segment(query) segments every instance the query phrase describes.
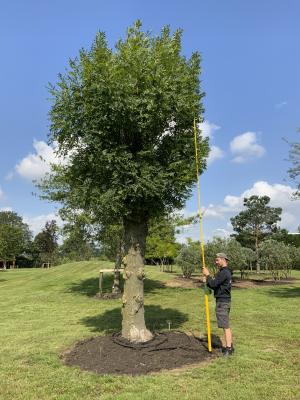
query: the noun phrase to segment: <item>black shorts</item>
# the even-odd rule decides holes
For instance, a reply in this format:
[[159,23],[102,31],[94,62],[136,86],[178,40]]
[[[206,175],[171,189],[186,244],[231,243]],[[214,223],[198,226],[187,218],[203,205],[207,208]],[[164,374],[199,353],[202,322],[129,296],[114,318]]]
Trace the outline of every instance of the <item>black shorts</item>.
[[223,328],[226,329],[230,327],[229,324],[229,316],[231,303],[229,302],[227,302],[217,301],[216,306],[216,310],[217,324],[219,328]]

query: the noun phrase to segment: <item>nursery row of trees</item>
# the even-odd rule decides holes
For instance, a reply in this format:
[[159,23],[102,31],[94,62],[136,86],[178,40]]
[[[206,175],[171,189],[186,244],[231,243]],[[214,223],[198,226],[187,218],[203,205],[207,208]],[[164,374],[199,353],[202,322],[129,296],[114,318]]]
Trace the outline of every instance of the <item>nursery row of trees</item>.
[[[271,237],[261,242],[259,246],[259,260],[261,269],[269,272],[275,280],[289,277],[292,268],[300,268],[300,247],[295,247]],[[244,247],[234,238],[227,239],[216,237],[204,245],[206,262],[210,270],[215,274],[216,268],[214,264],[215,254],[222,251],[226,252],[230,260],[229,266],[234,271],[239,271],[242,279],[247,277],[249,273],[253,271],[257,264],[257,256],[255,251],[248,247]],[[183,245],[176,259],[176,263],[180,266],[184,277],[189,278],[195,271],[199,272],[201,264],[201,254],[199,242],[189,241],[187,245]]]

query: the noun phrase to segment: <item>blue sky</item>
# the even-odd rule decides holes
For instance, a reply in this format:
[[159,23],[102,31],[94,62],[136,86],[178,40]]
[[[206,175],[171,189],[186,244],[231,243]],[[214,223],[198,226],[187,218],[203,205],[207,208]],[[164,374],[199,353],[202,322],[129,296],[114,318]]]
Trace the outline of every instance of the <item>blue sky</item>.
[[[300,99],[300,57],[299,48],[300,26],[300,2],[295,0],[234,0],[186,1],[172,0],[144,2],[135,0],[87,0],[83,1],[55,0],[1,1],[0,25],[1,48],[0,101],[1,113],[0,124],[1,146],[0,169],[0,209],[11,209],[22,215],[36,233],[48,218],[54,218],[56,207],[31,195],[34,190],[31,180],[40,176],[47,167],[40,162],[39,154],[49,161],[54,161],[53,151],[46,144],[49,123],[47,117],[50,104],[46,87],[48,82],[56,83],[58,73],[63,72],[70,57],[76,56],[80,47],[89,47],[98,30],[105,31],[111,47],[125,32],[127,27],[137,19],[143,20],[143,28],[157,34],[161,27],[168,24],[174,29],[183,28],[183,53],[187,55],[196,50],[201,53],[203,72],[201,76],[202,87],[206,93],[204,132],[211,137],[212,153],[208,169],[201,178],[205,236],[208,239],[215,235],[228,235],[231,230],[229,218],[241,210],[243,197],[253,194],[266,194],[271,196],[273,206],[283,206],[282,226],[294,231],[300,224],[299,216],[300,201],[291,201],[290,197],[294,184],[287,179],[289,146],[283,141],[283,137],[291,141],[300,141],[297,129],[300,125],[299,111]],[[186,205],[185,214],[194,213],[197,207],[195,194]],[[197,227],[187,228],[183,236],[197,237]]]

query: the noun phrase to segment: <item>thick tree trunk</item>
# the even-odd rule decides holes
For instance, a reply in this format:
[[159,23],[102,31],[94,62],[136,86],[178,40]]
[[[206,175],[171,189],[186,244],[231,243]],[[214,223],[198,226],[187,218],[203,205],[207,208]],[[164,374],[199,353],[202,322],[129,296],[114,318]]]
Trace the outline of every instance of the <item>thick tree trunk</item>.
[[132,218],[131,220],[127,219],[124,221],[125,247],[125,256],[123,260],[125,285],[124,288],[122,312],[122,336],[132,342],[144,342],[148,341],[153,337],[150,331],[146,328],[144,316],[144,286],[143,282],[144,278],[144,262],[145,242],[147,231],[147,223],[141,219],[137,218]]

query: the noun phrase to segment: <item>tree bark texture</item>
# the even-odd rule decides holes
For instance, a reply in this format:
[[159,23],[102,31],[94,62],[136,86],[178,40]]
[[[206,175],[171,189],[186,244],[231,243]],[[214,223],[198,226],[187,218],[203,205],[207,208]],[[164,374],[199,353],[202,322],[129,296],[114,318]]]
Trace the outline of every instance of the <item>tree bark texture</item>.
[[145,243],[147,232],[147,223],[141,219],[133,218],[131,220],[127,219],[124,222],[125,244],[125,256],[123,260],[124,268],[124,278],[125,282],[124,289],[122,311],[122,336],[132,342],[144,342],[148,341],[153,337],[150,331],[146,328],[144,314],[144,264]]

